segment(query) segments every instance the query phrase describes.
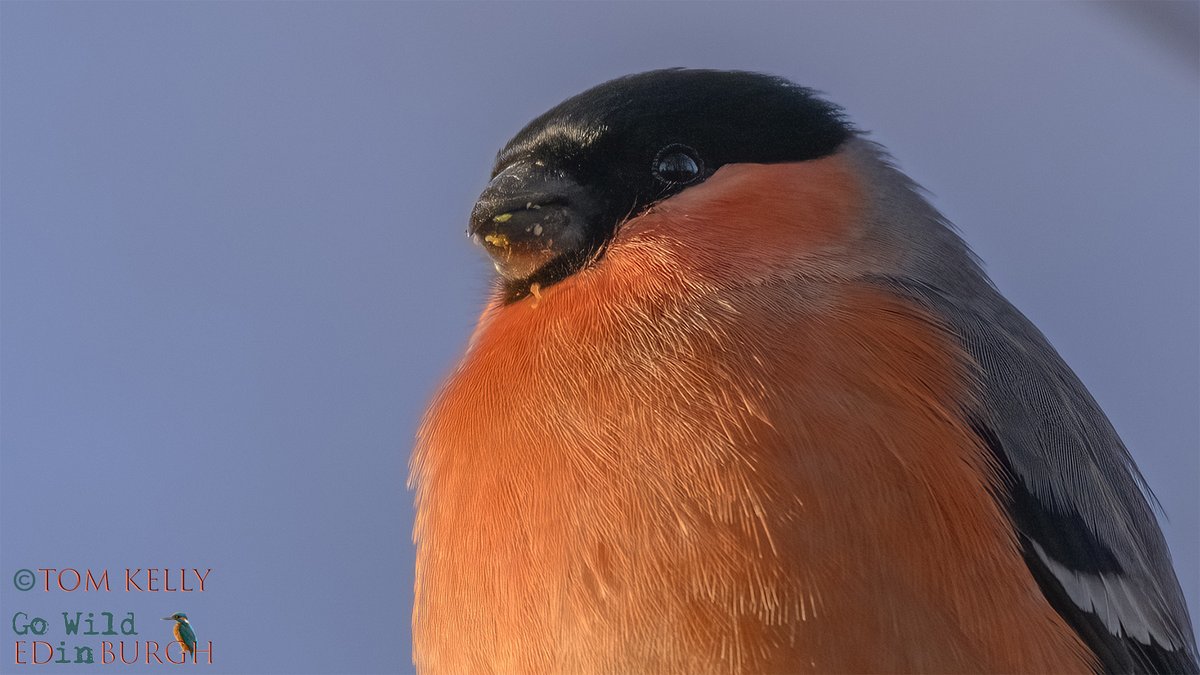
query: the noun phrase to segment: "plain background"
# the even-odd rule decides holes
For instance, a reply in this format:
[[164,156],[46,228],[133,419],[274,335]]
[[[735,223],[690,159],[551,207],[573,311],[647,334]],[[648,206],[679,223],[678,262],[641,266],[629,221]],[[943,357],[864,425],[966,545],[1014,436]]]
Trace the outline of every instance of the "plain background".
[[[982,256],[1000,288],[1043,329],[1109,413],[1162,502],[1177,570],[1193,611],[1200,611],[1198,467],[1200,390],[1200,142],[1196,4],[901,3],[793,4],[27,3],[0,3],[0,320],[0,536],[0,670],[14,669],[10,617],[19,610],[57,620],[62,611],[135,611],[141,639],[170,640],[165,614],[186,610],[202,641],[214,641],[215,673],[363,673],[408,671],[412,573],[411,496],[404,486],[408,453],[424,406],[461,351],[488,286],[490,266],[462,233],[496,150],[530,118],[569,95],[614,76],[668,65],[769,71],[822,90],[890,149]],[[10,580],[19,567],[102,568],[213,567],[206,594],[18,593]]]

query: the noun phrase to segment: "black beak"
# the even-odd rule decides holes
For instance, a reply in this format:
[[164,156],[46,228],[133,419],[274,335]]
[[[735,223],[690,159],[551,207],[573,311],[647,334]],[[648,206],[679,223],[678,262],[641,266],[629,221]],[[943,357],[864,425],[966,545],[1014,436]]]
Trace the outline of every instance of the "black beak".
[[599,211],[585,188],[569,177],[531,162],[522,161],[507,167],[492,180],[482,193],[473,210],[468,234],[490,254],[498,272],[508,281],[531,281],[545,269],[575,267],[594,251],[595,221]]

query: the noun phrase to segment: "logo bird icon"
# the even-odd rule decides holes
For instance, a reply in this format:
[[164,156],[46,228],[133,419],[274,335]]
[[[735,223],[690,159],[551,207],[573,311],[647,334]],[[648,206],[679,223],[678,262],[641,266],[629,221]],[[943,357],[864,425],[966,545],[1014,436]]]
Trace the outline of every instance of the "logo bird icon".
[[181,612],[177,612],[167,617],[163,617],[163,620],[174,620],[173,632],[175,639],[181,646],[185,654],[194,654],[196,646],[196,637],[186,614]]

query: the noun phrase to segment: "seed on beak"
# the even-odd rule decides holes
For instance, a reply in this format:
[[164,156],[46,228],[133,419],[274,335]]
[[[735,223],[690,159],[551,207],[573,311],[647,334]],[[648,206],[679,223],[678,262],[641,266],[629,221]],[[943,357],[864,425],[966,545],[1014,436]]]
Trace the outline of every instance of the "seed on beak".
[[504,234],[492,234],[484,237],[484,241],[497,248],[508,248],[510,244],[508,237]]

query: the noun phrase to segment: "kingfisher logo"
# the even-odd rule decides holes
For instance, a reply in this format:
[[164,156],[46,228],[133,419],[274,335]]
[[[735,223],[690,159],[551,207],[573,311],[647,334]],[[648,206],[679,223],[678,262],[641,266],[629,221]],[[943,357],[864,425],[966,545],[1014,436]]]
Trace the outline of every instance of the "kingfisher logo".
[[[171,622],[169,628],[156,621],[155,630],[143,637],[137,612],[124,610],[93,612],[61,611],[40,616],[33,612],[20,610],[12,615],[11,628],[15,637],[15,665],[81,664],[118,665],[213,664],[213,641],[199,641],[188,614],[177,610],[165,617],[158,611],[156,618]],[[118,574],[110,574],[110,570],[39,568],[22,568],[13,575],[13,584],[18,591],[44,594],[63,593],[190,593],[207,591],[211,568],[126,568]]]

